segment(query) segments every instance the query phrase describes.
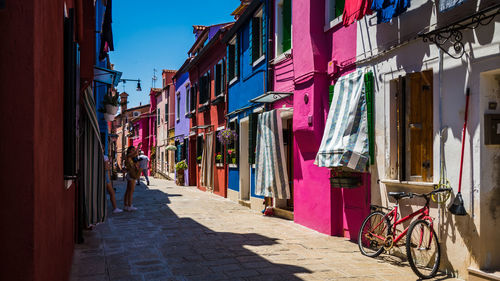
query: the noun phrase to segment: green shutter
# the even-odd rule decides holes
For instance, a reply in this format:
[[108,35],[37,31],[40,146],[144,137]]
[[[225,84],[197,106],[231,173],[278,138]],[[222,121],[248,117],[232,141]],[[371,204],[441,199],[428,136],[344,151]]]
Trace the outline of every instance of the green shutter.
[[251,22],[252,22],[251,26],[250,37],[251,47],[250,45],[251,50],[250,50],[252,55],[251,62],[251,64],[256,61],[259,57],[259,46],[258,48],[260,38],[259,31],[260,27],[259,18],[255,17],[253,17]]
[[373,165],[374,163],[375,140],[374,129],[374,125],[373,120],[374,122],[373,109],[373,91],[374,77],[372,71],[365,74],[365,87],[366,101],[367,111],[368,133],[369,146],[370,164]]
[[333,99],[334,89],[334,85],[330,85],[329,88],[329,108],[331,105],[331,103]]
[[344,8],[345,4],[345,0],[335,0],[335,17],[338,17],[343,15]]
[[291,0],[284,0],[283,3],[282,15],[283,25],[282,48],[282,52],[284,52],[291,49],[291,37],[292,11],[292,7]]
[[249,157],[249,164],[255,164],[255,160],[256,150],[255,152],[256,146],[257,129],[258,119],[258,114],[256,113],[251,113],[249,116],[249,149],[248,153]]

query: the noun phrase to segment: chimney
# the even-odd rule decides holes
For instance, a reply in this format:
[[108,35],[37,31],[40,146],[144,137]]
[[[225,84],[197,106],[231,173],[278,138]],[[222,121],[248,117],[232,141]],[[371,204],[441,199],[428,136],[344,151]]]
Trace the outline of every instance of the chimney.
[[126,92],[122,92],[120,95],[121,112],[123,114],[127,109],[127,105],[128,101],[127,100],[128,94]]

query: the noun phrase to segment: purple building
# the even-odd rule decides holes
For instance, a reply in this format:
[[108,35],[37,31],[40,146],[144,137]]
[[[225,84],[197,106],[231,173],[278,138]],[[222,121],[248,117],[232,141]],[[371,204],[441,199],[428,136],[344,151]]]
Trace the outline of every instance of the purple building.
[[[188,161],[188,147],[190,124],[189,116],[190,112],[189,105],[190,107],[189,98],[190,90],[191,90],[189,78],[189,73],[183,71],[189,62],[189,58],[175,75],[173,78],[175,87],[175,114],[174,118],[175,122],[175,143],[177,147],[175,160],[176,163],[183,160]],[[189,182],[189,171],[187,168],[184,172],[184,185],[196,185],[194,183]]]

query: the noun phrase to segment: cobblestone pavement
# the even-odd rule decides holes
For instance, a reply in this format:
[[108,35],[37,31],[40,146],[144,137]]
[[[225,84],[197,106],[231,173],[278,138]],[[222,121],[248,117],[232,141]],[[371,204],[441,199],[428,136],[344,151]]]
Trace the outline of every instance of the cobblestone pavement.
[[[377,259],[368,258],[361,255],[356,244],[341,238],[324,235],[286,220],[263,216],[259,213],[215,195],[199,191],[193,187],[178,187],[171,181],[152,179],[149,188],[142,183],[136,189],[134,196],[134,205],[140,209],[135,212],[125,212],[118,214],[110,214],[106,222],[97,226],[94,230],[85,232],[85,243],[75,246],[71,281],[164,280],[367,280],[413,280],[417,279],[407,264],[402,264],[395,256],[385,255]],[[125,181],[114,181],[120,207],[125,189]]]

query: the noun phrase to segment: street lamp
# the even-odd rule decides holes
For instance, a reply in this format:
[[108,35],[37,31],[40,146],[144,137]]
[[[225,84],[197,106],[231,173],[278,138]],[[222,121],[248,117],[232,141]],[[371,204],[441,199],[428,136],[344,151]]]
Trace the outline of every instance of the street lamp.
[[120,79],[120,82],[123,82],[124,84],[128,81],[133,81],[137,82],[137,86],[136,91],[142,91],[141,85],[140,83],[140,79]]

